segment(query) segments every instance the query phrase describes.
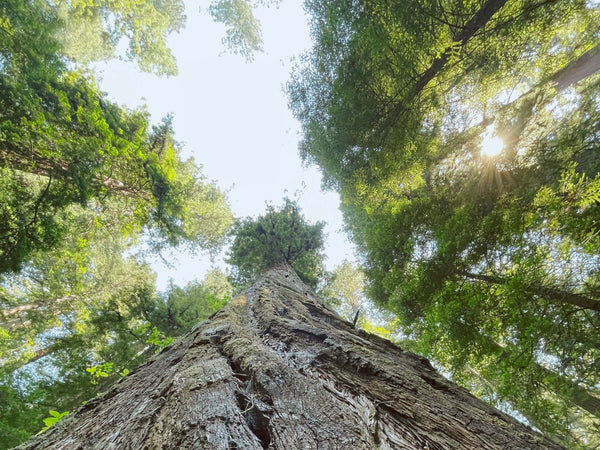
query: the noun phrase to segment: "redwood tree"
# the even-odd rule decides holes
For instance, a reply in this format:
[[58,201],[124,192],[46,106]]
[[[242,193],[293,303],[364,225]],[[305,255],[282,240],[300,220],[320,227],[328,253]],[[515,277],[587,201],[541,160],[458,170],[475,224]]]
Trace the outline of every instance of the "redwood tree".
[[436,372],[426,359],[405,351],[388,341],[356,329],[348,322],[342,320],[298,278],[293,269],[284,264],[267,270],[254,284],[218,312],[124,378],[103,395],[90,401],[44,433],[24,444],[19,448],[163,448],[273,448],[417,448],[422,449],[561,448],[512,418],[477,399]]

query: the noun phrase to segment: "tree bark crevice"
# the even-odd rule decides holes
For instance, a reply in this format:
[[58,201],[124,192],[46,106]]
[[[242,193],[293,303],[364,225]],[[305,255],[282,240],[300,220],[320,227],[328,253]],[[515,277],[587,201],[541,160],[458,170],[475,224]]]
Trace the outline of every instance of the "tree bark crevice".
[[481,449],[561,448],[506,415],[483,403],[437,373],[426,360],[401,349],[382,339],[354,329],[351,324],[342,320],[304,285],[290,267],[284,265],[269,270],[244,293],[231,301],[227,306],[124,378],[102,397],[93,400],[43,434],[24,444],[20,448],[155,449],[207,448],[284,449],[352,448]]

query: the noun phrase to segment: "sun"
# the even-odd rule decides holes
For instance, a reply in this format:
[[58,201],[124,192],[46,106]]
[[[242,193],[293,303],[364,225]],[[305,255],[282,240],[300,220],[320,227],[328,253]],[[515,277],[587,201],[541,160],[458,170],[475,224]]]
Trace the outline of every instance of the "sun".
[[501,153],[504,146],[502,139],[498,137],[493,135],[491,132],[487,132],[482,142],[481,147],[481,154],[488,157],[492,157],[496,156]]

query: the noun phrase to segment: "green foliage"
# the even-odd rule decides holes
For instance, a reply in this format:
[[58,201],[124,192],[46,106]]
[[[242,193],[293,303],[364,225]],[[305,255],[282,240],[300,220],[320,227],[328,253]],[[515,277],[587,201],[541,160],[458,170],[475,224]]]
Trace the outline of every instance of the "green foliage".
[[42,419],[24,408],[24,400],[18,391],[12,388],[2,385],[0,385],[0,422],[0,442],[4,448],[11,448],[21,443],[38,430]]
[[294,268],[302,280],[311,286],[316,287],[323,274],[323,254],[322,256],[324,222],[319,222],[313,225],[307,223],[296,203],[286,198],[282,206],[277,208],[272,205],[267,205],[267,212],[256,219],[248,218],[238,221],[233,230],[234,240],[230,249],[227,262],[233,266],[233,275],[234,285],[241,287],[251,282],[266,269],[279,263],[286,262]]
[[72,410],[114,381],[111,368],[131,368],[143,361],[153,347],[145,343],[151,332],[137,334],[137,323],[143,320],[141,300],[154,293],[154,275],[147,266],[132,258],[123,258],[122,253],[126,247],[117,235],[112,235],[109,218],[99,217],[107,229],[85,231],[94,216],[85,210],[79,223],[83,228],[74,229],[68,244],[52,252],[37,252],[21,273],[0,276],[0,304],[3,313],[0,326],[9,333],[0,344],[0,386],[17,394],[20,401],[14,407],[9,417],[0,417],[0,428],[7,426],[6,421],[12,426],[14,439],[20,442],[29,435],[38,431],[43,419],[43,412],[49,410]]
[[[176,61],[167,45],[167,38],[175,32],[179,32],[186,25],[185,6],[183,0],[147,0],[125,1],[103,0],[86,1],[64,0],[53,0],[50,4],[54,12],[62,20],[61,32],[57,34],[65,56],[78,63],[85,64],[95,61],[119,58],[135,62],[141,70],[161,75],[177,75]],[[225,25],[225,35],[222,40],[223,45],[231,52],[242,55],[247,61],[251,61],[256,53],[262,51],[262,42],[260,22],[255,16],[256,8],[279,4],[279,0],[212,0],[208,8],[208,12],[215,22]]]
[[203,177],[193,160],[181,160],[169,117],[153,128],[148,123],[149,115],[145,110],[130,111],[109,102],[98,90],[93,79],[67,70],[60,55],[60,47],[56,39],[60,23],[53,9],[42,2],[32,2],[26,6],[12,0],[2,6],[4,32],[0,32],[0,108],[3,112],[0,123],[0,272],[15,270],[37,249],[46,250],[59,246],[73,219],[69,212],[70,206],[79,205],[104,212],[118,203],[119,214],[127,218],[120,234],[138,234],[145,228],[155,248],[184,243],[214,249],[232,222],[232,217],[221,192]]
[[331,304],[344,319],[348,321],[353,321],[357,313],[362,309],[363,315],[366,312],[368,299],[365,296],[365,276],[362,270],[354,264],[347,261],[345,261],[335,268],[323,290],[322,294],[328,303]]
[[154,353],[159,353],[163,349],[169,345],[174,341],[174,338],[168,338],[163,335],[156,327],[152,327],[152,332],[148,337],[145,342],[153,345],[157,347]]
[[214,269],[206,274],[202,282],[192,282],[183,287],[171,285],[167,292],[157,298],[151,298],[149,303],[144,306],[144,314],[155,327],[152,332],[162,333],[166,336],[171,337],[181,336],[187,332],[195,325],[201,322],[220,309],[230,300],[233,289],[229,282],[227,274],[218,269]]
[[92,377],[92,383],[97,384],[96,378],[108,377],[113,370],[114,363],[105,363],[86,368],[86,370]]
[[267,6],[278,4],[280,0],[259,0],[251,2],[247,0],[213,0],[207,10],[215,22],[222,23],[226,28],[226,33],[222,40],[223,45],[231,52],[242,55],[247,61],[251,61],[254,57],[255,53],[262,51],[262,42],[260,22],[256,18],[253,10],[260,6]]
[[[100,93],[92,77],[67,69],[74,65],[64,56],[84,62],[111,56],[122,36],[131,44],[129,56],[146,69],[161,73],[174,72],[174,66],[165,52],[164,37],[181,25],[181,2],[55,2],[9,0],[0,4],[0,279],[0,394],[3,400],[0,415],[0,443],[13,447],[40,429],[47,411],[73,410],[168,343],[170,337],[145,316],[161,298],[155,291],[155,276],[140,255],[130,257],[141,239],[153,252],[174,246],[213,251],[219,247],[233,219],[223,193],[203,176],[193,160],[183,160],[168,117],[156,126],[150,126],[148,111],[122,109]],[[220,301],[211,297],[212,307]]]
[[328,274],[327,280],[320,292],[321,297],[338,312],[342,318],[352,323],[356,320],[355,325],[370,333],[389,339],[393,331],[398,325],[394,317],[390,313],[379,308],[366,296],[366,278],[362,269],[355,263],[345,261]]
[[69,412],[67,411],[60,413],[56,411],[52,410],[49,411],[50,416],[46,418],[43,420],[45,425],[47,425],[39,432],[41,433],[57,423],[65,416],[69,414]]
[[[168,38],[184,28],[186,20],[184,2],[180,0],[98,0],[90,1],[68,0],[53,0],[46,2],[35,0],[18,1],[6,0],[0,24],[7,36],[14,37],[26,54],[28,48],[52,45],[59,56],[80,65],[87,66],[92,62],[118,59],[134,62],[142,71],[168,76],[177,75],[177,67],[175,59],[167,44]],[[262,0],[254,2],[243,0],[213,0],[207,10],[215,21],[225,25],[225,37],[221,40],[228,50],[242,55],[248,61],[252,60],[255,53],[262,51],[262,44],[260,24],[253,13],[257,7],[277,4],[279,0]],[[32,24],[24,34],[18,28],[21,22]],[[43,19],[43,26],[51,24],[51,30],[44,30],[39,25],[38,18]],[[13,13],[18,9],[18,17]]]
[[228,274],[220,269],[217,268],[210,271],[206,274],[201,284],[205,294],[207,304],[214,313],[227,304],[232,297],[233,291],[233,287],[230,282],[230,278]]
[[[596,60],[600,51],[597,29],[600,11],[588,2],[422,2],[416,1],[355,3],[313,0],[306,3],[312,15],[314,48],[294,74],[289,90],[291,104],[303,127],[302,156],[322,168],[326,185],[340,190],[348,230],[364,256],[370,296],[399,316],[404,334],[415,350],[433,359],[457,380],[499,405],[509,405],[523,414],[535,426],[571,446],[596,445],[600,413],[597,400],[600,377],[598,328],[600,305],[597,189],[598,185],[599,87]],[[503,139],[503,151],[493,158],[480,152],[489,132]]]
[[[2,20],[0,24],[0,51],[3,55],[3,69],[21,66],[25,75],[36,77],[53,69],[60,59],[67,58],[71,61],[81,64],[118,57],[136,62],[140,69],[162,75],[176,75],[175,59],[166,45],[168,35],[183,28],[185,21],[183,1],[177,0],[161,1],[139,0],[134,2],[99,0],[92,1],[58,0],[49,1],[29,0],[22,1],[6,0],[0,8]],[[116,49],[124,44],[128,50],[123,54],[118,54]],[[4,52],[11,48],[10,55]],[[46,61],[52,64],[45,66]]]
[[[64,54],[70,59],[83,64],[95,61],[112,59],[118,57],[136,62],[141,70],[162,75],[175,75],[177,71],[175,60],[167,44],[167,39],[170,34],[180,31],[185,26],[184,3],[180,0],[158,0],[115,1],[109,0],[79,1],[72,0],[53,0],[50,4],[62,22],[61,32],[57,33]],[[117,49],[124,44],[128,48],[124,54],[118,53]]]

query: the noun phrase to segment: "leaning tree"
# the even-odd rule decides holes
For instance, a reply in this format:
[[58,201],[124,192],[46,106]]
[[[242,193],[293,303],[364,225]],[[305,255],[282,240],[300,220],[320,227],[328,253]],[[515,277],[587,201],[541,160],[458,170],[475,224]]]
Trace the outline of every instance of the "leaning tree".
[[225,449],[243,448],[302,449],[325,448],[512,449],[561,448],[512,418],[477,399],[436,372],[426,359],[405,351],[388,341],[355,328],[348,322],[344,321],[307,287],[287,264],[283,263],[266,271],[251,286],[222,309],[124,378],[103,395],[93,399],[44,433],[23,444],[20,448],[119,449],[157,448],[166,449],[196,448]]

